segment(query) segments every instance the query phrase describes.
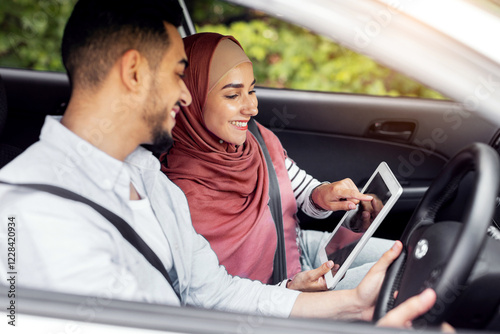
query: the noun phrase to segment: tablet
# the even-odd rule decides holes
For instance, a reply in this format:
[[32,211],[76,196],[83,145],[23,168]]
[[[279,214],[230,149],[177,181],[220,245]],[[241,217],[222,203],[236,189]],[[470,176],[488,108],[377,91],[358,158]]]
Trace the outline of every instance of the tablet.
[[340,266],[337,272],[333,273],[330,270],[325,276],[328,289],[333,289],[343,277],[347,270],[368,240],[373,234],[402,193],[403,189],[386,163],[382,162],[377,168],[360,192],[373,196],[373,200],[368,202],[360,202],[354,210],[347,211],[335,228],[326,242],[320,246],[319,255],[322,263],[331,260]]

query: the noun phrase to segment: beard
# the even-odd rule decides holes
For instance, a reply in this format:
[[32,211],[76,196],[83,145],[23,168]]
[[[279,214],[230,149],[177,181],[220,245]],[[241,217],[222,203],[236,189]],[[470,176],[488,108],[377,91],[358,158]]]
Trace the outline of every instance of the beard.
[[171,134],[167,131],[161,128],[161,122],[157,127],[153,128],[152,132],[153,142],[149,147],[153,154],[157,156],[162,153],[168,151],[172,146],[174,142]]
[[148,97],[148,104],[143,111],[143,117],[149,129],[152,143],[150,144],[143,144],[142,146],[151,151],[155,156],[159,156],[160,154],[169,150],[172,146],[174,141],[170,132],[164,129],[164,125],[167,117],[171,117],[169,111],[166,107],[158,111],[158,101],[162,101],[159,97],[159,92],[153,82],[152,88]]
[[[173,145],[174,141],[171,133],[163,128],[164,121],[166,117],[170,117],[168,111],[167,113],[165,109],[163,113],[159,114],[155,117],[146,117],[147,124],[148,124],[151,132],[152,144],[142,144],[141,146],[147,149],[152,152],[154,156],[159,157],[163,152],[168,152]],[[160,117],[162,115],[166,116]]]

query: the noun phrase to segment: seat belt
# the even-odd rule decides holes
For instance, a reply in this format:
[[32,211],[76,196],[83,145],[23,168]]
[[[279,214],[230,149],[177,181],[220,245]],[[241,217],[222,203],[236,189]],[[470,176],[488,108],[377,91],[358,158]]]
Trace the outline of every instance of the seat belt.
[[60,197],[78,202],[81,202],[91,207],[114,225],[124,238],[138,250],[148,261],[155,268],[162,274],[170,285],[180,301],[181,301],[181,297],[178,291],[174,287],[170,277],[162,262],[154,252],[129,224],[119,216],[89,199],[64,188],[46,184],[35,184],[11,183],[0,181],[1,184],[23,187],[52,194]]
[[256,122],[253,118],[248,123],[248,128],[257,140],[261,148],[265,158],[269,177],[269,194],[270,198],[269,205],[272,217],[276,226],[277,236],[277,248],[275,254],[273,268],[273,284],[276,284],[286,279],[287,279],[286,254],[284,235],[283,218],[281,204],[281,200],[278,179],[268,150],[261,133]]

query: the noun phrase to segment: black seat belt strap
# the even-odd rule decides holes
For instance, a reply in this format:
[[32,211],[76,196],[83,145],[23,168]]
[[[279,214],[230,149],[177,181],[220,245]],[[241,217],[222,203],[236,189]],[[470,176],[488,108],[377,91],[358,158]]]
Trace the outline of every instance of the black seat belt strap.
[[279,283],[287,278],[286,255],[284,235],[283,218],[281,204],[281,199],[278,180],[270,155],[261,133],[253,117],[248,124],[248,128],[256,138],[264,154],[268,171],[269,179],[269,194],[270,198],[269,205],[272,217],[275,223],[277,234],[277,248],[275,254],[273,268],[273,284]]
[[83,203],[91,207],[114,225],[124,238],[138,250],[150,263],[154,267],[164,276],[176,294],[180,301],[182,300],[179,293],[174,287],[170,277],[162,262],[154,252],[129,224],[119,216],[89,199],[64,188],[46,184],[27,184],[11,183],[0,181],[3,184],[23,187],[45,192],[67,199]]

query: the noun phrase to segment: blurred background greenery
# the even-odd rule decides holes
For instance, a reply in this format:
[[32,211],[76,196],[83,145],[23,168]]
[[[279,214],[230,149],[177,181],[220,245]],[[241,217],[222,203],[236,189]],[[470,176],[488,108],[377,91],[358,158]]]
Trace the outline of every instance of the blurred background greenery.
[[[282,88],[377,95],[406,96],[429,98],[444,98],[439,94],[394,71],[379,65],[369,58],[358,54],[321,36],[316,35],[305,29],[268,16],[260,12],[236,6],[217,0],[186,0],[186,4],[198,31],[210,31],[233,36],[238,39],[254,64],[254,71],[258,86]],[[0,66],[27,68],[41,70],[64,71],[60,58],[60,42],[64,25],[76,0],[1,0],[0,5]]]
[[65,23],[71,12],[76,0],[0,0],[0,66],[36,69],[41,70],[64,71],[61,61],[60,48],[62,33]]

